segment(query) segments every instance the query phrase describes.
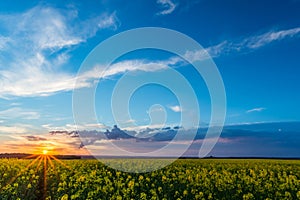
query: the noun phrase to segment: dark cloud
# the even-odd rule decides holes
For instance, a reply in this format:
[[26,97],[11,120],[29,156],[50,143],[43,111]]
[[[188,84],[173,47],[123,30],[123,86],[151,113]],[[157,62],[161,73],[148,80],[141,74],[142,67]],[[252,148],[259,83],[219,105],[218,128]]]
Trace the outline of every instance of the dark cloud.
[[[223,131],[218,142],[210,153],[209,155],[213,156],[222,157],[255,157],[300,157],[300,122],[277,122],[275,123],[266,123],[250,124],[238,125],[226,126]],[[196,140],[186,153],[185,156],[197,156],[200,147],[202,143]]]
[[29,141],[46,141],[47,139],[43,137],[30,135],[28,136],[22,136],[25,138]]
[[[218,142],[211,153],[215,156],[274,156],[285,156],[300,157],[300,148],[299,144],[300,140],[300,122],[286,122],[284,123],[269,123],[249,124],[225,126],[219,138]],[[183,135],[178,142],[188,139],[196,133],[193,143],[185,155],[196,156],[204,138],[213,138],[219,134],[207,136],[206,135],[208,128],[190,129],[185,129],[182,127],[167,127],[162,129],[148,128],[142,131],[133,131],[123,130],[115,126],[111,130],[101,131],[90,131],[84,130],[76,132],[69,132],[61,131],[52,132],[52,134],[63,134],[68,135],[71,137],[80,137],[81,142],[79,148],[86,146],[95,144],[98,141],[110,140],[112,142],[123,143],[122,141],[144,142],[143,144],[155,143],[164,145],[167,142],[173,140],[178,133],[178,130]],[[134,145],[130,147],[125,148],[134,148]]]
[[50,131],[49,134],[52,135],[69,135],[71,137],[79,137],[79,135],[78,131],[69,131],[71,132],[67,131]]

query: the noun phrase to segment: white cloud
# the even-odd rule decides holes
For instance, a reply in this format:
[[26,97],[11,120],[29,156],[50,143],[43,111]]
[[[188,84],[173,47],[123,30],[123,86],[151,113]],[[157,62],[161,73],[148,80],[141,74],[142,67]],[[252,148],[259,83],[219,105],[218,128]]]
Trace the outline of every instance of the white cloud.
[[5,37],[0,35],[0,52],[1,50],[6,48],[7,43],[11,42],[10,41],[9,37]]
[[0,133],[4,133],[9,134],[9,137],[20,137],[16,134],[29,133],[36,132],[36,130],[32,125],[26,124],[22,124],[16,123],[18,124],[4,125],[0,126]]
[[120,22],[119,21],[116,15],[116,12],[111,13],[113,14],[107,15],[107,14],[103,16],[102,15],[100,20],[99,18],[98,26],[100,29],[111,28],[115,30],[118,28]]
[[17,102],[14,102],[10,103],[10,106],[15,106],[13,107],[18,106],[22,105],[22,103]]
[[15,126],[0,126],[0,133],[11,133],[9,134],[17,133],[15,134],[26,133],[27,131],[27,129],[23,127]]
[[[75,10],[65,10],[42,6],[37,6],[23,13],[4,15],[0,15],[0,28],[5,30],[0,36],[0,51],[4,52],[6,56],[0,59],[0,98],[8,98],[12,96],[46,96],[57,92],[73,90],[76,78],[74,74],[63,72],[61,68],[69,62],[70,52],[73,48],[84,42],[89,38],[94,36],[99,30],[107,28],[117,29],[119,23],[115,12],[111,14],[105,13],[93,18],[82,21],[79,20]],[[89,83],[83,83],[76,85],[79,87],[88,87]]]
[[226,41],[223,42],[217,45],[208,47],[208,48],[196,51],[188,51],[184,54],[184,58],[192,62],[197,61],[205,60],[210,58],[217,57],[224,53],[225,49],[227,48],[228,42]]
[[38,119],[40,118],[40,114],[39,113],[35,111],[31,111],[27,110],[17,107],[12,107],[14,108],[8,108],[10,109],[0,111],[0,119],[13,119],[18,118],[31,120],[34,119]]
[[[44,50],[58,50],[70,46],[75,45],[83,41],[81,37],[73,32],[75,31],[69,23],[74,19],[70,18],[66,18],[65,14],[51,7],[47,7],[37,6],[25,12],[20,14],[2,15],[1,18],[2,18],[1,22],[8,32],[10,37],[11,45],[20,45],[27,50],[35,51]],[[25,44],[19,43],[21,39]],[[27,47],[24,45],[28,45]]]
[[[84,42],[90,37],[94,36],[98,30],[106,28],[117,29],[119,22],[114,11],[112,14],[105,13],[85,21],[80,21],[77,16],[75,10],[62,11],[49,7],[38,6],[23,13],[12,15],[0,15],[0,27],[5,29],[8,34],[0,37],[0,50],[4,51],[8,54],[7,58],[0,59],[0,98],[9,98],[13,96],[46,96],[65,91],[70,91],[76,88],[90,87],[100,77],[105,78],[131,71],[137,71],[152,72],[166,69],[169,67],[177,66],[185,62],[176,56],[166,60],[157,61],[137,60],[128,60],[113,64],[107,70],[105,65],[100,64],[83,73],[78,78],[74,73],[63,72],[62,67],[69,63],[70,55],[72,48]],[[204,60],[210,57],[217,57],[224,54],[235,52],[251,50],[262,47],[272,42],[282,40],[286,38],[298,36],[300,32],[300,28],[277,31],[273,31],[235,41],[225,41],[200,51],[187,51],[183,57],[192,61]],[[168,3],[169,1],[162,0],[161,3]]]
[[169,106],[170,109],[175,112],[182,112],[182,108],[180,106],[176,105],[174,106]]
[[262,110],[266,110],[266,108],[262,107],[257,107],[259,108],[254,108],[246,111],[246,113],[259,112],[264,111]]
[[300,27],[295,28],[291,29],[276,31],[269,31],[269,32],[244,38],[241,40],[232,41],[228,41],[226,40],[216,45],[208,47],[202,50],[196,51],[187,51],[184,57],[189,60],[193,62],[194,61],[200,61],[205,60],[211,57],[214,58],[214,57],[218,57],[222,55],[232,53],[234,52],[249,51],[257,49],[267,45],[271,43],[289,38],[295,37],[300,35]]
[[63,126],[54,126],[51,124],[45,124],[41,126],[49,131],[74,131],[79,130],[77,131],[84,130],[102,130],[109,129],[111,128],[103,124],[99,123],[96,124],[83,124],[85,125],[79,124],[67,124]]
[[[61,91],[65,91],[72,90],[74,85],[75,79],[72,75],[65,73],[61,72],[55,73],[43,68],[44,67],[49,66],[43,61],[38,62],[39,58],[30,58],[33,59],[32,64],[34,65],[30,65],[31,61],[18,63],[21,68],[18,71],[17,67],[11,69],[5,70],[0,71],[0,97],[4,98],[8,96],[46,96]],[[38,54],[37,57],[41,57]]]
[[[197,51],[187,51],[183,57],[188,60],[192,62],[205,60],[211,57],[218,57],[224,54],[228,54],[234,52],[245,51],[250,50],[261,47],[270,43],[274,41],[281,40],[287,37],[291,37],[295,36],[300,33],[300,28],[286,30],[269,32],[259,35],[246,38],[236,41],[228,41],[226,40],[216,45],[208,47],[204,49]],[[177,56],[170,58],[166,60],[157,61],[137,60],[127,60],[111,65],[107,70],[105,65],[98,65],[90,70],[83,73],[77,80],[79,84],[75,86],[80,88],[80,85],[91,85],[93,80],[100,78],[107,78],[115,75],[120,74],[131,71],[137,71],[152,72],[166,69],[186,62]]]
[[[160,130],[165,126],[167,125],[164,124],[150,124],[148,125],[133,126],[121,128],[123,129],[121,130],[134,131],[138,133],[149,130],[150,129],[156,129]],[[172,126],[171,124],[170,126]]]
[[100,78],[105,79],[106,79],[110,78],[116,75],[121,74],[128,72],[138,72],[136,71],[145,72],[156,72],[160,71],[165,70],[176,65],[178,65],[185,61],[179,57],[171,57],[170,59],[164,60],[151,61],[147,60],[126,60],[119,62],[113,64],[109,66],[103,65],[97,65],[83,72],[79,75],[76,78],[76,85],[75,85],[71,87],[77,88],[88,87],[97,82],[94,82]]
[[165,15],[170,14],[174,11],[177,6],[177,4],[176,4],[170,0],[157,0],[157,4],[161,5],[159,6],[163,8],[163,10],[156,14],[161,15]]
[[261,35],[250,37],[251,38],[247,38],[240,44],[242,45],[246,45],[246,47],[253,49],[259,48],[268,44],[272,42],[282,40],[289,37],[293,37],[300,34],[300,27],[297,28],[289,29],[288,30],[272,31],[265,33]]
[[121,24],[120,21],[117,16],[116,12],[111,12],[113,13],[102,13],[102,14],[98,16],[79,23],[78,23],[76,30],[79,35],[84,38],[89,38],[94,37],[99,30],[105,29],[109,29],[116,30],[120,25]]
[[167,69],[168,67],[168,63],[163,61],[154,61],[134,60],[126,60],[128,61],[124,61],[113,64],[107,68],[106,67],[105,65],[97,65],[93,68],[90,70],[83,73],[78,78],[77,76],[77,81],[82,82],[87,82],[87,80],[92,79],[97,79],[101,77],[103,78],[107,78],[117,74],[121,74],[127,72],[133,71],[137,71],[152,72]]

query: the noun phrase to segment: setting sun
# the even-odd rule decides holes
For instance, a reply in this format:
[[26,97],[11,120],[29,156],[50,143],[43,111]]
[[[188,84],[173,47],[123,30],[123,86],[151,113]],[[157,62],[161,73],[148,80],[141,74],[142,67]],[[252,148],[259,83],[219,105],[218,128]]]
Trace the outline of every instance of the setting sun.
[[48,150],[44,150],[41,152],[45,155],[48,154]]

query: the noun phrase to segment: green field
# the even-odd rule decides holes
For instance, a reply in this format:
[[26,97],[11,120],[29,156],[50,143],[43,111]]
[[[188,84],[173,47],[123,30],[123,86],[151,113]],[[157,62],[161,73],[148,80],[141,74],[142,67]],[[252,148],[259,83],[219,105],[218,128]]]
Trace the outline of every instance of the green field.
[[[46,156],[42,156],[34,160],[10,159],[1,159],[0,166],[0,199],[107,199],[225,199],[300,199],[300,161],[294,160],[244,160],[222,159],[186,159],[178,160],[171,165],[157,171],[146,173],[129,173],[117,171],[108,167],[96,160],[56,160]],[[120,160],[115,162],[124,162],[130,166],[130,160]],[[139,163],[143,164],[143,160],[136,160],[135,164]]]

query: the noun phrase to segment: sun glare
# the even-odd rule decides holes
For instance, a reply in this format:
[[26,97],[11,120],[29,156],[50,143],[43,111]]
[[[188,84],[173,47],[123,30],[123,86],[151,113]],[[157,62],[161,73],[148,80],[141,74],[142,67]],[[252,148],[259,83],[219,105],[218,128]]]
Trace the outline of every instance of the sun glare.
[[48,150],[44,150],[41,152],[45,155],[48,154]]

